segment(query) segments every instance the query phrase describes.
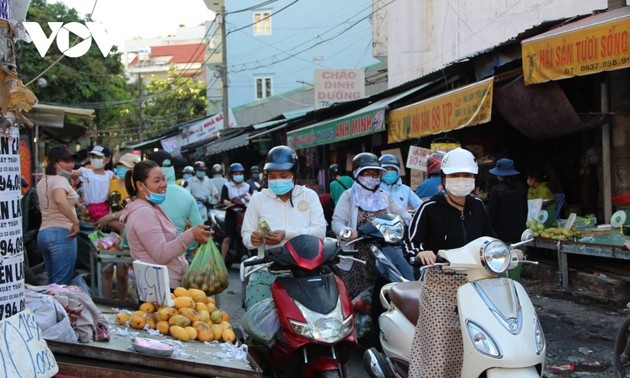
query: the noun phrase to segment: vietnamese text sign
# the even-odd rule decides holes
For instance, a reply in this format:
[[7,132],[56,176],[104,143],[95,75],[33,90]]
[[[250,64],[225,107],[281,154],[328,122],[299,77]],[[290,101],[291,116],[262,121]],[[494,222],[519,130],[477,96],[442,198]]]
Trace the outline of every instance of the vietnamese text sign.
[[[182,133],[178,136],[178,140],[180,147],[186,145],[211,137],[216,134],[221,130],[225,129],[223,113],[221,112],[198,121],[182,128]],[[229,128],[237,127],[235,116],[234,116],[230,107],[229,112]]]
[[171,301],[168,270],[165,265],[150,264],[136,260],[132,263],[136,277],[136,283],[138,296],[139,300],[147,302],[154,302],[161,305],[173,306],[175,302]]
[[494,77],[463,87],[448,92],[414,104],[394,110],[389,113],[388,134],[388,143],[396,143],[412,138],[417,138],[487,122],[491,120],[492,97]]
[[0,376],[4,377],[41,378],[46,378],[55,376],[58,372],[59,368],[52,352],[48,347],[41,330],[34,316],[30,310],[26,310],[0,322],[0,336],[3,340],[0,343]]
[[[525,84],[532,84],[613,70],[630,67],[630,15],[627,11],[624,16],[564,32],[558,32],[552,35],[545,35],[529,39],[522,42],[522,60]],[[593,17],[606,17],[608,12]]]
[[0,133],[0,320],[8,318],[25,309],[23,262],[24,262],[22,232],[21,184],[20,173],[19,142],[18,127],[13,127],[10,134]]
[[325,123],[314,126],[296,130],[287,134],[288,145],[295,149],[300,149],[325,144],[334,143],[340,141],[360,137],[385,130],[384,121],[384,108],[376,111],[371,111]]
[[354,100],[365,96],[365,75],[363,69],[318,69],[314,71],[315,78],[314,83],[315,109],[327,107],[334,103]]
[[420,171],[427,172],[427,156],[432,152],[428,149],[415,146],[410,146],[407,160],[406,167],[412,169]]

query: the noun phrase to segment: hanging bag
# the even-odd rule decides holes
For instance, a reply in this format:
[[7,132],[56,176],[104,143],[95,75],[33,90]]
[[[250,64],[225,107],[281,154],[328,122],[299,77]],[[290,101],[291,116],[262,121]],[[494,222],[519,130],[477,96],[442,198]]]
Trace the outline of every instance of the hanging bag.
[[206,244],[200,246],[192,261],[182,279],[181,287],[188,288],[195,288],[203,291],[208,295],[218,294],[227,288],[229,283],[227,269],[220,252],[213,241],[209,240]]

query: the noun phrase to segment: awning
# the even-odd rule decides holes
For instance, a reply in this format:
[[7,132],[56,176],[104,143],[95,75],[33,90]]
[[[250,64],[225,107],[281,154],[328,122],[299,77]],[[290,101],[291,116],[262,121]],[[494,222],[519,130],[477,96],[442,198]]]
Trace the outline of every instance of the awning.
[[62,128],[64,127],[65,116],[68,115],[74,116],[89,120],[94,119],[94,109],[75,108],[64,106],[59,106],[37,103],[33,107],[28,113],[27,116],[33,123],[41,127]]
[[432,83],[427,83],[418,87],[403,92],[396,95],[378,100],[367,106],[351,113],[335,119],[321,122],[296,130],[287,133],[287,144],[297,150],[320,145],[332,143],[364,136],[379,132],[385,131],[385,110],[386,106],[423,88]]
[[448,131],[491,121],[492,100],[494,76],[460,88],[455,89],[408,106],[396,109],[389,113],[388,122],[388,143],[394,143],[413,138],[419,138],[423,136],[442,133]]
[[608,71],[630,67],[630,5],[621,8],[591,16],[528,39],[522,41],[522,63],[526,84],[533,84]]
[[206,155],[208,156],[217,154],[229,150],[246,146],[250,143],[248,139],[249,133],[245,132],[231,138],[221,138],[215,142],[209,144],[206,148]]
[[278,130],[279,129],[283,128],[287,125],[288,121],[289,120],[283,120],[279,125],[267,130],[260,132],[256,134],[251,134],[248,136],[248,140],[256,139],[260,137],[268,134]]
[[547,139],[584,131],[602,124],[608,120],[608,115],[599,113],[595,114],[577,114],[559,84],[555,82],[551,82],[533,86],[526,86],[521,75],[507,84],[499,86],[495,89],[494,101],[497,109],[509,123],[521,133],[533,139]]

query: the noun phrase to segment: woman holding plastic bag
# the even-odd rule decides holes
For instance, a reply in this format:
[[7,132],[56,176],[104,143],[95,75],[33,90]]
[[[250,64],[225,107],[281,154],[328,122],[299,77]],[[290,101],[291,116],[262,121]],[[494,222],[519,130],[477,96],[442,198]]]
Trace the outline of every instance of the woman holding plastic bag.
[[120,219],[124,223],[130,252],[133,258],[144,262],[153,264],[166,265],[168,270],[171,290],[181,285],[181,279],[188,266],[188,262],[185,258],[186,247],[194,241],[204,244],[208,242],[211,233],[206,225],[200,225],[193,227],[178,235],[175,226],[158,205],[163,202],[166,197],[167,182],[161,168],[153,161],[147,160],[136,164],[125,176],[125,184],[132,201],[126,206]]
[[[247,208],[243,222],[241,234],[244,245],[249,249],[278,247],[297,235],[308,234],[324,239],[326,231],[326,221],[317,193],[311,189],[301,185],[295,185],[298,168],[298,158],[294,150],[286,146],[281,145],[273,148],[268,153],[264,167],[264,173],[269,186],[254,194]],[[270,285],[277,276],[267,271],[259,271],[249,275],[249,282],[246,290],[245,307],[248,308],[253,304],[266,298],[270,297]]]

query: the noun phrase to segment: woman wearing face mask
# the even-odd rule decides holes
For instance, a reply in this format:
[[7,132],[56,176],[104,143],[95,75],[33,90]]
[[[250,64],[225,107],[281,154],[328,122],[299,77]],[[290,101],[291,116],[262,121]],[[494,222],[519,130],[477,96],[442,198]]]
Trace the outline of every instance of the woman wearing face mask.
[[[381,177],[385,171],[375,154],[364,152],[355,156],[352,163],[353,175],[355,181],[351,188],[343,192],[336,205],[332,219],[332,229],[335,234],[340,236],[345,241],[350,241],[358,238],[357,227],[369,222],[376,217],[385,214],[398,214],[407,222],[410,218],[408,211],[404,209],[389,195],[380,189]],[[359,242],[353,245],[359,250],[357,258],[367,262],[367,264],[352,263],[352,261],[345,262],[337,265],[336,273],[340,276],[346,285],[352,299],[366,289],[374,285],[376,278],[374,260],[365,243]]]
[[[445,155],[442,161],[441,178],[446,194],[440,193],[424,201],[415,213],[404,241],[407,253],[418,257],[426,265],[435,263],[437,250],[461,247],[481,236],[496,236],[490,225],[489,216],[481,200],[471,195],[475,187],[475,175],[479,172],[476,160],[470,151],[460,148],[456,148]],[[434,268],[425,272],[419,291],[423,305],[419,311],[421,319],[431,318],[432,322],[422,321],[417,322],[411,349],[411,361],[408,372],[410,377],[435,377],[460,376],[462,352],[461,333],[457,311],[457,288],[466,282],[465,275],[448,273],[444,273]]]
[[[259,247],[271,248],[283,245],[288,240],[296,236],[304,234],[312,235],[324,239],[326,231],[326,223],[323,211],[316,192],[301,185],[295,185],[298,163],[297,155],[292,149],[286,146],[276,146],[270,150],[263,168],[268,186],[252,197],[245,213],[241,234],[245,246],[249,249],[255,249]],[[277,276],[266,271],[258,271],[250,275],[245,302],[246,308],[255,303],[270,296],[269,286]],[[265,221],[272,232],[265,234],[259,227],[260,221]]]
[[221,251],[224,261],[226,257],[233,237],[238,234],[238,223],[242,221],[242,214],[237,214],[237,212],[243,213],[244,208],[240,206],[234,206],[237,199],[242,203],[249,194],[249,185],[244,180],[244,168],[242,164],[238,163],[231,163],[229,171],[229,176],[230,180],[223,186],[221,194],[221,201],[227,208],[225,216],[225,236],[222,242]]
[[58,145],[50,149],[47,156],[48,162],[45,171],[45,175],[36,186],[39,207],[42,217],[42,222],[38,232],[37,239],[38,249],[42,254],[48,276],[49,284],[54,283],[62,285],[68,285],[74,276],[74,270],[77,253],[77,241],[75,237],[79,232],[79,221],[74,206],[80,198],[71,185],[68,179],[73,168],[76,156],[64,146]]
[[189,265],[185,257],[186,247],[194,241],[205,244],[211,234],[206,225],[199,225],[191,228],[178,235],[175,226],[158,205],[165,201],[167,184],[164,174],[158,164],[149,160],[136,163],[133,169],[127,172],[125,178],[126,189],[132,198],[123,211],[121,221],[125,223],[125,228],[131,255],[136,259],[147,263],[165,265],[168,269],[171,290],[181,285],[181,278]]
[[80,177],[83,182],[83,201],[87,208],[91,221],[94,222],[109,214],[108,191],[110,182],[114,176],[114,172],[104,169],[109,162],[111,157],[111,153],[107,147],[96,145],[89,153],[91,168],[82,167],[78,170],[72,171],[72,177]]
[[445,155],[442,161],[441,174],[442,181],[446,194],[440,193],[423,202],[414,215],[404,242],[406,253],[416,255],[426,265],[436,263],[436,252],[441,249],[458,248],[481,236],[494,236],[495,234],[491,227],[488,213],[482,201],[478,198],[471,196],[475,188],[475,176],[478,172],[478,167],[475,159],[470,151],[460,148],[456,148]]

